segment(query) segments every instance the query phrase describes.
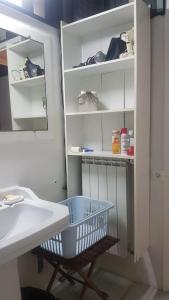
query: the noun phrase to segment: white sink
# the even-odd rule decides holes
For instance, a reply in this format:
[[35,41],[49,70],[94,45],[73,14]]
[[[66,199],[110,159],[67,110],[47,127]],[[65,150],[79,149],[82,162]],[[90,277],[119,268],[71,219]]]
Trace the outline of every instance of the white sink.
[[1,201],[0,214],[0,265],[14,259],[40,244],[41,242],[46,240],[65,229],[68,223],[69,215],[68,208],[59,204],[54,203],[42,200],[37,197],[31,190],[27,188],[16,187],[12,187],[6,189],[0,190],[0,202],[6,194],[24,195],[24,201],[10,206],[4,205]]

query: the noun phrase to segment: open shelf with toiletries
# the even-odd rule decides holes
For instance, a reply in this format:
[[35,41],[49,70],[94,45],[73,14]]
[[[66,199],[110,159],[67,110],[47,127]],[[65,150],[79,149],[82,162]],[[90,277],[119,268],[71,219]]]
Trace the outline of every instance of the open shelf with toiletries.
[[[149,9],[142,0],[135,0],[130,3],[70,24],[61,24],[62,58],[64,106],[65,120],[66,162],[68,196],[83,195],[102,200],[112,201],[115,207],[110,217],[111,233],[120,238],[120,243],[114,253],[125,257],[133,251],[135,262],[142,256],[149,245],[149,147],[150,113],[150,25]],[[122,128],[120,153],[113,153],[112,140],[112,131],[120,131]],[[127,48],[116,57],[110,59],[115,47],[119,52],[118,43],[123,46],[123,35],[127,36],[125,44]]]
[[87,115],[81,115],[74,117],[74,115],[68,118],[66,122],[67,142],[67,150],[70,151],[72,146],[78,146],[92,148],[94,153],[96,151],[102,152],[100,151],[111,151],[112,147],[112,128],[121,128],[126,127],[134,130],[134,112],[120,112],[118,113],[103,114]]

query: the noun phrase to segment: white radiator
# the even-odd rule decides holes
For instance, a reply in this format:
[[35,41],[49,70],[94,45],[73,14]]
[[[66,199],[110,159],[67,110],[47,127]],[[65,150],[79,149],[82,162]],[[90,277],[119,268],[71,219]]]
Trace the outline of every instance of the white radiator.
[[131,217],[131,213],[128,212],[131,207],[128,202],[130,202],[128,199],[129,194],[130,186],[129,187],[130,182],[127,177],[130,174],[128,166],[125,162],[120,163],[109,160],[89,159],[82,159],[82,194],[89,197],[93,199],[106,200],[112,202],[115,208],[110,211],[110,235],[112,235],[119,238],[120,240],[119,244],[110,251],[113,254],[119,255],[125,257],[127,256],[128,250],[128,240],[129,242],[128,234],[129,222],[130,224],[129,216]]

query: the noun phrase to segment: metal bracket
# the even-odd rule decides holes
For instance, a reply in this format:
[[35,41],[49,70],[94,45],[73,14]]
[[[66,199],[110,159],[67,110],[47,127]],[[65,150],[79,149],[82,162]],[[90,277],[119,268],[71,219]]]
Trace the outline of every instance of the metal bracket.
[[166,0],[143,0],[151,9],[151,16],[152,18],[159,15],[165,15],[166,9]]

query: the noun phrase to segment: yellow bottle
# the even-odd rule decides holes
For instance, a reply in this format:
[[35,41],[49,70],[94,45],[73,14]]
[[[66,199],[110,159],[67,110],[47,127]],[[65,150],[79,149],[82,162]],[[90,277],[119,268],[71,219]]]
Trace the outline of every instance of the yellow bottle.
[[120,131],[116,130],[113,130],[112,133],[112,153],[115,154],[120,154],[121,152],[121,148],[120,135]]

